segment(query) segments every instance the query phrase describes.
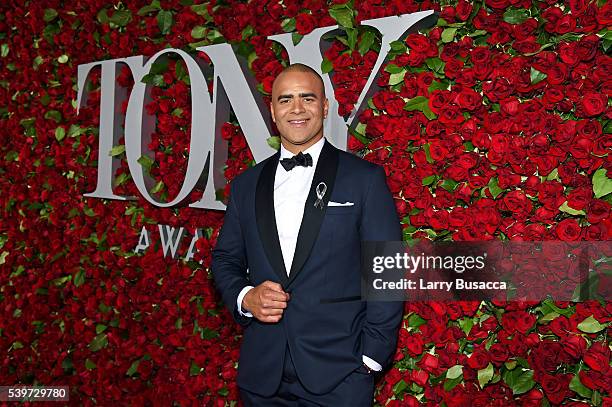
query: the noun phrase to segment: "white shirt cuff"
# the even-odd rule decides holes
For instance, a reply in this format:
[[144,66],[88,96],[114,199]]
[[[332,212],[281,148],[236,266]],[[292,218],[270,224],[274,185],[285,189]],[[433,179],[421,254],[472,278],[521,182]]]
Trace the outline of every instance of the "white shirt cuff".
[[364,362],[371,370],[376,371],[380,371],[382,370],[382,366],[379,363],[365,355],[362,355],[363,364]]
[[254,288],[253,286],[245,286],[241,291],[238,296],[237,299],[237,309],[240,315],[247,317],[253,317],[253,315],[249,312],[243,312],[242,309],[241,304],[242,306],[242,301],[247,292]]

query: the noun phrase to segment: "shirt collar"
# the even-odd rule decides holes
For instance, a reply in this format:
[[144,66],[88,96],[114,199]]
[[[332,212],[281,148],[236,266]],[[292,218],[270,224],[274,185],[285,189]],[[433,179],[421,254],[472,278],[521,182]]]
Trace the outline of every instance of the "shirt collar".
[[[313,162],[313,167],[317,167],[317,162],[325,142],[325,138],[323,136],[321,139],[307,149],[303,151],[304,154],[308,153],[311,155]],[[293,157],[295,155],[288,150],[281,144],[280,151],[280,159],[289,158]]]

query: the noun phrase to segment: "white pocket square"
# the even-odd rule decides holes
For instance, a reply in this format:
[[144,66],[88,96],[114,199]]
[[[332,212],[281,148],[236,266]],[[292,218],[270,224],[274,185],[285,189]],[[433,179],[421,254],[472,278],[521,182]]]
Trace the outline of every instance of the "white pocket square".
[[343,207],[352,206],[355,204],[352,202],[348,202],[348,201],[343,203],[331,201],[329,201],[328,204],[329,207]]

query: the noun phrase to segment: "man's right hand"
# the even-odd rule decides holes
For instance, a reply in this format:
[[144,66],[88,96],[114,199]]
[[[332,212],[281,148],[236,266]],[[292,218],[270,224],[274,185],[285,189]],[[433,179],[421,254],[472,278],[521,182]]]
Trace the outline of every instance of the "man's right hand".
[[249,312],[261,322],[272,323],[276,323],[282,318],[283,312],[286,307],[290,297],[289,293],[284,292],[281,285],[277,283],[268,280],[248,291],[242,300],[242,309]]

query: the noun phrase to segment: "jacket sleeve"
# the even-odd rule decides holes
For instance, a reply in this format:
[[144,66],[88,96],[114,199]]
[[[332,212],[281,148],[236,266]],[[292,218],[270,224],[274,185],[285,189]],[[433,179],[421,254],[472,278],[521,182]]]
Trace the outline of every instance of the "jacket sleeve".
[[237,307],[237,297],[244,287],[251,285],[248,278],[247,269],[248,265],[244,237],[242,232],[236,200],[235,184],[233,182],[230,188],[230,196],[221,230],[215,247],[212,252],[212,262],[211,269],[215,284],[220,293],[225,304],[236,321],[239,325],[247,326],[252,319],[239,313]]
[[[400,224],[392,196],[386,184],[386,176],[382,167],[377,166],[370,179],[369,189],[366,194],[361,221],[360,234],[361,241],[402,241],[402,234]],[[403,314],[403,301],[367,301],[366,321],[363,330],[363,354],[375,360],[384,367],[391,362],[396,349],[398,330]]]

